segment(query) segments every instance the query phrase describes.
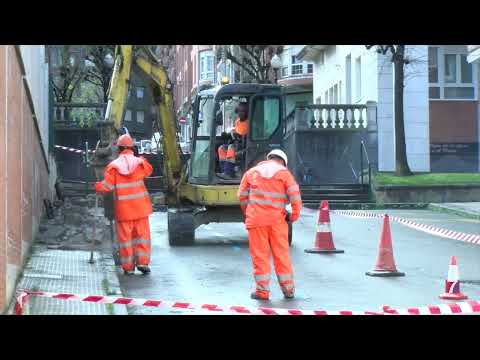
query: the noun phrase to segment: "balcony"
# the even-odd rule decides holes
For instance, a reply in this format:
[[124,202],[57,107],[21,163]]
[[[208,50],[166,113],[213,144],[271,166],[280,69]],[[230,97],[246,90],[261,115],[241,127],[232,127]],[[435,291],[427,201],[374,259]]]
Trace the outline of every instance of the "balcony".
[[469,54],[467,58],[468,63],[472,63],[480,61],[480,45],[469,45],[467,46],[468,48]]
[[305,63],[298,63],[296,64],[292,64],[288,66],[283,67],[280,71],[278,83],[285,86],[293,86],[306,87],[311,88],[313,85],[313,64]]
[[54,128],[58,130],[63,129],[91,129],[95,128],[96,122],[103,121],[106,108],[106,104],[100,103],[93,103],[89,104],[83,103],[55,103],[53,107],[53,120]]
[[372,102],[365,104],[348,104],[312,105],[297,107],[287,116],[286,134],[294,131],[364,131],[376,124],[376,103]]

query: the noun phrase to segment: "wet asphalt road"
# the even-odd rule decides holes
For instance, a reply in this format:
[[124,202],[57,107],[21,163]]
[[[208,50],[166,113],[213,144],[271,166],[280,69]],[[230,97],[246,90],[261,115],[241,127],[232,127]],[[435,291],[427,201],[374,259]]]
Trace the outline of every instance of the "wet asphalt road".
[[[155,212],[150,219],[152,235],[152,274],[148,276],[137,275],[130,277],[120,275],[120,283],[125,296],[130,297],[187,302],[202,304],[260,306],[317,310],[379,310],[383,304],[396,308],[434,304],[449,303],[438,298],[443,291],[450,257],[456,254],[462,282],[461,289],[471,299],[480,300],[480,246],[434,236],[391,222],[391,227],[395,260],[398,270],[406,273],[406,277],[388,278],[375,278],[364,275],[375,266],[382,222],[378,219],[354,219],[331,214],[331,224],[336,248],[345,250],[344,254],[321,255],[304,253],[304,249],[312,247],[314,241],[317,211],[304,209],[300,220],[294,224],[294,236],[291,251],[296,287],[296,300],[284,300],[276,281],[272,266],[271,299],[268,303],[249,299],[254,286],[246,231],[243,224],[211,224],[200,227],[196,232],[196,244],[191,247],[170,247],[168,243],[166,213]],[[411,219],[419,223],[431,224],[442,228],[476,234],[480,233],[480,222],[453,215],[423,210],[372,211]],[[170,314],[193,313],[166,309],[131,307],[128,311],[132,314]]]

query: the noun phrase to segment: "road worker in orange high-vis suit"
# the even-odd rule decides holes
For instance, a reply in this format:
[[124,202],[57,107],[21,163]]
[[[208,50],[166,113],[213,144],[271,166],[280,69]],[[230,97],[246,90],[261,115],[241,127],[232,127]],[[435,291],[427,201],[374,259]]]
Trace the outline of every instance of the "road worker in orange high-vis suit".
[[119,137],[117,144],[120,156],[105,167],[104,180],[95,184],[96,193],[114,192],[114,209],[117,233],[120,249],[120,259],[125,275],[134,275],[135,267],[144,274],[150,273],[151,240],[150,235],[149,216],[152,212],[152,207],[149,195],[145,186],[143,179],[152,173],[152,167],[145,158],[134,156],[133,150],[134,144],[132,138],[127,134]]
[[[259,300],[268,300],[270,292],[269,286],[270,278],[270,251],[273,256],[274,267],[280,286],[285,298],[290,299],[294,297],[294,288],[293,271],[289,254],[288,231],[288,222],[294,222],[299,218],[302,205],[299,187],[290,171],[286,167],[288,160],[286,154],[280,150],[276,149],[271,151],[267,156],[267,160],[260,163],[246,172],[242,178],[238,194],[248,233],[250,251],[253,263],[256,291],[251,294],[251,298]],[[285,208],[290,201],[293,213],[288,213]]]

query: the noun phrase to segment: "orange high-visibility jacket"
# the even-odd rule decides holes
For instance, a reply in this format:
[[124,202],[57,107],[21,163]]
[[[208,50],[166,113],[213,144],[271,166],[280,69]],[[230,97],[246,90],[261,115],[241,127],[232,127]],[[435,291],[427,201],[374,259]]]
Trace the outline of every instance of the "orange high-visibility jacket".
[[220,145],[218,149],[218,156],[220,161],[225,161],[227,157],[227,150],[225,145]]
[[247,134],[249,130],[249,123],[248,119],[241,121],[239,120],[241,119],[237,118],[235,124],[235,128],[234,130],[238,135],[243,136],[247,135]]
[[234,163],[235,163],[235,157],[236,155],[235,146],[234,144],[230,144],[228,147],[227,153],[226,156],[226,161],[228,161]]
[[290,201],[292,208],[291,221],[296,221],[299,217],[302,204],[299,187],[290,171],[285,167],[273,160],[268,160],[260,163],[246,172],[242,178],[238,194],[242,210],[245,216],[245,224],[247,228],[272,225],[284,221],[286,214],[285,207]]
[[119,221],[124,221],[135,220],[149,216],[152,212],[152,207],[149,195],[144,183],[143,179],[151,174],[153,169],[146,159],[142,157],[135,157],[132,150],[124,150],[117,159],[108,164],[105,170],[104,181],[95,183],[97,192],[105,192],[114,191],[114,199],[115,219]]

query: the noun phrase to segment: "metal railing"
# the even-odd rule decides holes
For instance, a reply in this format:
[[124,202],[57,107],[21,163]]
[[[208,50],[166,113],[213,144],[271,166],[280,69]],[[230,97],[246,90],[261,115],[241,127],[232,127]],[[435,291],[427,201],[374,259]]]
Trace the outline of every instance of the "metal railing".
[[53,108],[53,123],[55,128],[63,127],[70,128],[93,128],[96,122],[103,121],[107,104],[99,103],[54,103]]
[[360,144],[360,172],[361,184],[364,185],[364,155],[365,153],[365,158],[367,162],[368,170],[368,185],[372,184],[371,183],[371,165],[365,145],[364,141],[362,140]]

